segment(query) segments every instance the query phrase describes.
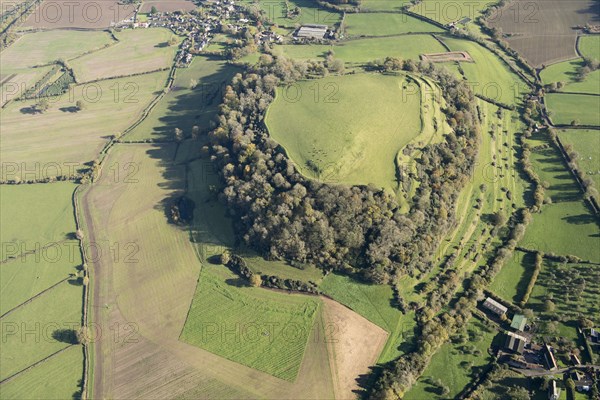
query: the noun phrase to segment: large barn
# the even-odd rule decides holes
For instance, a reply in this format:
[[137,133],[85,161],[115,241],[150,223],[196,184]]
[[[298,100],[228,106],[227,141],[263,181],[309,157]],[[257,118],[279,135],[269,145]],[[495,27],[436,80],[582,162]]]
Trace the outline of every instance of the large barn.
[[300,27],[296,34],[297,37],[304,38],[308,38],[323,39],[327,33],[328,29],[328,25],[309,24],[311,25],[304,25]]

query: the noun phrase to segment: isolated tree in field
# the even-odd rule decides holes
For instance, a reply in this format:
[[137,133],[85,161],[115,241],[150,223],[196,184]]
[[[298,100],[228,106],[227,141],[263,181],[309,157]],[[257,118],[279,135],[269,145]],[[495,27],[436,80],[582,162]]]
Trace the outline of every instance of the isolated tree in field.
[[35,106],[35,110],[39,112],[43,113],[49,109],[50,105],[47,99],[41,99]]
[[250,280],[250,284],[254,287],[258,287],[261,286],[262,282],[262,280],[259,274],[252,274],[249,280]]
[[198,85],[198,81],[199,80],[191,78],[193,79],[190,79],[190,88],[191,90],[195,89]]
[[81,111],[85,109],[85,103],[81,100],[77,100],[76,103],[76,107],[78,111]]
[[167,42],[169,46],[172,46],[176,44],[177,43],[177,39],[175,37],[171,37],[168,41],[169,42]]
[[76,237],[78,240],[82,240],[84,237],[85,236],[82,230],[81,229],[77,229],[75,233]]
[[156,7],[154,6],[152,6],[150,12],[150,14],[156,14],[158,11]]

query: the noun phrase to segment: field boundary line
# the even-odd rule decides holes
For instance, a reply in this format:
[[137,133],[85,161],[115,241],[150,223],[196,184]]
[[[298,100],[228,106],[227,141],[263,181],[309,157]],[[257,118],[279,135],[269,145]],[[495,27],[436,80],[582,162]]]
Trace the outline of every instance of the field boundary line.
[[42,363],[43,363],[48,360],[74,346],[76,346],[75,344],[71,344],[57,351],[34,363],[20,371],[19,371],[12,375],[0,381],[0,385],[4,384],[24,373]]
[[[83,283],[82,304],[82,311],[81,326],[87,328],[88,324],[88,312],[87,314],[89,299],[89,275],[88,268],[83,268],[84,279],[88,277],[88,284]],[[87,386],[89,367],[89,350],[86,340],[82,341],[84,361],[83,366],[81,393],[82,400],[87,398]],[[72,196],[72,201],[74,218],[77,231],[83,231],[81,221],[79,217],[80,212],[78,200],[78,193],[83,185],[79,184],[74,190]],[[87,259],[83,241],[84,237],[78,237],[79,249],[83,264],[87,266]]]
[[35,295],[31,297],[27,300],[11,309],[0,316],[0,319],[5,317],[20,308],[26,305],[42,295],[47,292],[64,282],[71,278],[70,276],[63,279],[47,288]]

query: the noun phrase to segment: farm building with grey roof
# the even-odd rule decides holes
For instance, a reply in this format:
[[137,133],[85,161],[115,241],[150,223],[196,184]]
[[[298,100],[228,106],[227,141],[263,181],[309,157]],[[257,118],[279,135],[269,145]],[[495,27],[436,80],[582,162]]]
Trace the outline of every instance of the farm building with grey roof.
[[505,315],[504,314],[508,311],[507,307],[506,307],[490,297],[487,297],[483,304],[483,307],[491,311],[499,316]]
[[296,34],[297,37],[304,38],[308,38],[323,39],[327,33],[328,27],[327,25],[309,24],[311,25],[304,25],[299,28]]

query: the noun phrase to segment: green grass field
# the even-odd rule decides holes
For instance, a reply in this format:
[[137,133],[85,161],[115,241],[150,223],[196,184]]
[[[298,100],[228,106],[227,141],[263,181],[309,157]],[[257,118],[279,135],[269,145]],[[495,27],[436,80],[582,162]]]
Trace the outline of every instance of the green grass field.
[[421,129],[420,110],[420,94],[415,85],[408,88],[406,79],[399,76],[358,74],[353,75],[329,77],[316,81],[301,82],[296,86],[278,89],[276,100],[269,108],[266,119],[271,136],[285,147],[290,157],[305,175],[325,181],[340,182],[351,184],[365,184],[372,183],[392,190],[396,188],[396,172],[394,163],[397,153],[412,139],[418,135]]
[[596,188],[600,188],[600,160],[597,149],[600,148],[600,130],[568,129],[559,131],[559,136],[564,145],[571,144],[575,150],[579,155],[577,162],[579,166],[585,173],[589,177],[593,180]]
[[113,42],[108,33],[100,31],[84,31],[52,30],[50,31],[31,33],[26,34],[21,37],[7,49],[3,50],[0,63],[3,74],[11,72],[14,68],[25,68],[48,63],[60,59],[67,60],[91,50],[99,49]]
[[[5,162],[27,163],[27,169],[33,169],[36,162],[43,167],[57,162],[61,168],[67,169],[64,163],[70,162],[77,163],[79,168],[83,168],[83,163],[93,160],[111,136],[122,132],[140,117],[143,110],[164,86],[169,72],[165,71],[140,76],[103,81],[93,84],[76,86],[68,93],[50,100],[50,109],[43,113],[32,113],[31,108],[35,104],[35,100],[12,102],[1,112],[3,131],[2,145],[0,155]],[[78,100],[82,101],[85,107],[82,111],[75,111],[75,105]]]
[[[381,36],[402,34],[406,33],[429,32],[442,32],[442,29],[434,25],[425,22],[405,14],[391,13],[351,13],[346,15],[345,21],[346,25],[345,33],[347,37],[366,36]],[[404,39],[410,40],[409,37]]]
[[[73,274],[77,272],[76,267],[82,263],[79,254],[79,244],[75,241],[67,241],[37,253],[2,264],[0,271],[0,315],[8,311]],[[76,282],[75,277],[71,281]]]
[[542,70],[540,76],[544,84],[548,84],[562,82],[565,84],[560,91],[566,92],[583,93],[600,94],[600,70],[597,70],[588,74],[584,81],[578,82],[576,79],[578,69],[582,63],[581,59],[577,59],[563,62],[551,65]]
[[[598,226],[594,216],[582,201],[566,201],[545,206],[541,214],[534,215],[533,221],[527,229],[523,242],[533,248],[561,255],[571,254],[596,263],[600,262],[600,238],[598,234]],[[576,241],[571,240],[576,237]]]
[[177,45],[168,46],[169,38],[177,38],[178,43],[182,40],[169,30],[161,28],[147,29],[126,30],[114,33],[120,41],[114,45],[100,51],[89,54],[70,61],[70,65],[73,69],[78,82],[86,82],[113,77],[126,76],[170,67],[178,47]]
[[511,259],[503,266],[501,270],[496,276],[490,287],[490,290],[505,300],[517,303],[522,299],[534,269],[535,257],[532,253],[528,253],[516,251]]
[[0,379],[4,379],[51,355],[55,352],[69,345],[54,338],[53,333],[60,329],[78,329],[81,322],[81,311],[82,291],[81,286],[70,284],[65,282],[28,304],[16,310],[2,319],[2,332],[5,339],[2,346],[3,350],[0,356]]
[[80,346],[74,346],[38,365],[32,369],[8,382],[3,383],[1,391],[3,399],[33,399],[37,398],[56,399],[62,399],[79,398],[81,388],[79,383],[83,374],[83,354]]
[[411,35],[410,38],[400,37],[365,38],[345,41],[336,46],[320,45],[281,45],[273,47],[275,54],[285,55],[290,58],[299,59],[317,59],[324,58],[330,49],[334,50],[335,57],[341,59],[347,63],[357,65],[364,64],[370,61],[378,59],[383,59],[388,56],[404,59],[411,59],[418,60],[420,55],[424,53],[445,52],[443,46],[430,35],[424,34],[422,35]]
[[504,63],[489,50],[474,42],[447,37],[442,39],[452,51],[467,51],[475,62],[464,62],[460,64],[468,80],[472,85],[472,90],[476,93],[508,105],[514,105],[518,103],[522,97],[529,89],[520,77],[511,71],[508,66]]
[[185,135],[191,135],[193,125],[199,126],[201,132],[208,131],[210,127],[210,122],[215,116],[222,98],[224,89],[227,83],[238,70],[222,61],[203,57],[196,57],[189,67],[177,69],[175,81],[170,91],[158,102],[149,115],[126,136],[125,140],[164,139],[173,139],[175,128],[182,129]]
[[202,271],[199,284],[180,339],[229,359],[292,382],[297,376],[312,326],[320,304],[318,298],[300,295],[288,295],[257,288],[248,287],[238,282],[237,276],[221,266],[215,267],[206,265]]
[[290,15],[291,19],[286,17],[286,1],[281,0],[271,1],[266,1],[242,0],[241,3],[249,6],[251,10],[263,10],[268,20],[280,26],[285,27],[293,28],[298,24],[323,24],[332,27],[340,21],[341,17],[340,13],[319,7],[316,2],[309,0],[288,0],[290,12],[297,7],[302,11],[298,14]]
[[588,35],[582,36],[579,40],[579,51],[584,57],[588,57],[593,59],[600,60],[600,36],[596,35]]
[[[492,360],[487,351],[498,333],[495,329],[484,324],[480,319],[473,317],[460,333],[466,340],[461,343],[448,342],[442,346],[438,352],[432,357],[431,361],[417,382],[405,396],[405,400],[416,400],[436,398],[455,398],[472,379],[481,370]],[[449,393],[440,397],[437,388],[430,384],[439,380],[448,387]]]
[[600,115],[597,111],[600,107],[600,96],[590,95],[565,94],[559,93],[548,93],[545,98],[552,122],[558,125],[569,125],[574,121],[579,125],[585,125],[600,126]]
[[393,293],[390,285],[369,285],[356,281],[349,277],[329,273],[319,286],[323,293],[351,309],[385,330],[390,334],[388,340],[379,357],[378,362],[387,362],[410,350],[412,345],[408,340],[413,334],[413,330],[416,324],[413,313],[402,314],[399,309],[392,306]]
[[[0,235],[4,244],[0,259],[5,260],[11,255],[20,254],[24,252],[35,250],[37,243],[41,247],[67,239],[67,235],[75,233],[75,224],[71,199],[75,187],[74,183],[64,182],[50,184],[28,185],[0,185],[1,208],[0,219]],[[18,250],[8,245],[9,241],[20,244]]]

